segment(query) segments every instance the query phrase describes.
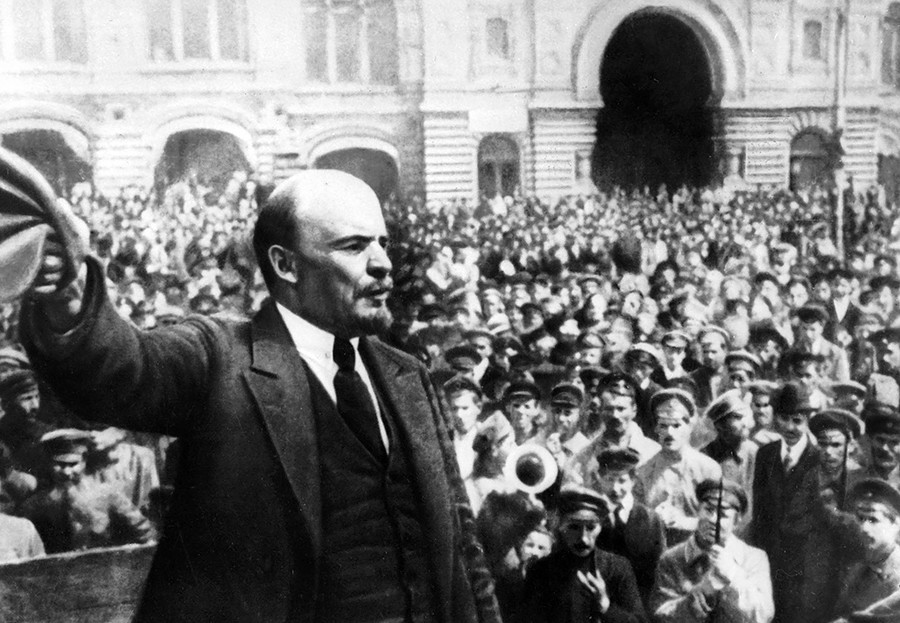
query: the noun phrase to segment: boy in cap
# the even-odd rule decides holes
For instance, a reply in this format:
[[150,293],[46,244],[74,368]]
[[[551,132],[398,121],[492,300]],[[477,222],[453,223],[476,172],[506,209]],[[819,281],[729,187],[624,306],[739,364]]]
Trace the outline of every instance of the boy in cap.
[[847,484],[858,480],[860,467],[853,458],[852,444],[861,436],[863,429],[863,422],[852,413],[843,409],[831,408],[816,413],[809,419],[809,430],[816,440],[820,453],[820,461],[818,467],[818,485],[821,492],[830,491],[836,503],[843,508]]
[[[752,491],[756,457],[759,445],[749,440],[748,420],[752,422],[752,410],[736,388],[724,393],[710,404],[705,413],[706,418],[712,423],[716,431],[716,438],[702,449],[703,453],[712,458],[720,465],[724,477],[740,484],[744,491]],[[752,516],[752,497],[748,497],[747,517]]]
[[52,553],[133,543],[147,543],[155,536],[149,521],[142,514],[124,495],[113,486],[95,481],[85,476],[86,466],[85,456],[91,444],[91,433],[73,429],[62,429],[48,433],[41,438],[41,443],[53,463],[53,486],[36,493],[23,504],[22,515],[33,522],[44,542],[48,553]]
[[835,407],[849,411],[858,417],[861,415],[868,391],[865,385],[856,381],[851,380],[849,381],[832,383],[828,388]]
[[695,486],[706,479],[720,479],[722,471],[717,462],[690,446],[690,440],[696,413],[696,408],[690,395],[680,389],[666,389],[656,393],[650,403],[655,422],[655,431],[661,445],[661,450],[637,470],[638,499],[658,513],[665,524],[667,542],[671,545],[685,540],[697,528],[697,511],[700,505],[695,495]]
[[443,391],[453,429],[453,442],[460,473],[470,498],[473,497],[472,471],[474,466],[475,454],[473,443],[477,432],[477,424],[482,412],[482,392],[474,380],[465,375],[457,375],[443,384]]
[[665,529],[662,521],[655,512],[635,500],[633,492],[637,467],[641,457],[633,449],[605,449],[597,456],[598,468],[596,482],[597,488],[606,500],[610,513],[605,519],[597,544],[602,549],[625,557],[632,565],[643,604],[647,607],[651,589],[654,583],[657,565],[660,557],[666,548]]
[[559,383],[551,391],[550,407],[554,430],[548,437],[546,445],[562,467],[576,454],[582,450],[590,443],[588,438],[581,432],[582,418],[582,409],[584,402],[584,393],[580,387],[571,383]]
[[541,411],[539,402],[541,397],[540,390],[536,384],[528,380],[521,379],[511,382],[504,394],[503,413],[512,425],[515,432],[515,442],[517,446],[526,443],[543,443],[542,431],[538,428],[538,421],[541,415]]
[[848,616],[855,612],[862,611],[897,592],[900,585],[900,547],[897,542],[900,537],[900,492],[889,484],[880,479],[866,479],[857,483],[849,493],[850,507],[865,537],[863,541],[865,545],[861,560],[850,566],[842,576],[842,587],[835,610],[835,616]]
[[774,424],[773,397],[779,386],[773,382],[765,380],[760,380],[749,384],[747,388],[750,394],[750,404],[754,421],[749,438],[760,447],[764,445],[781,439],[780,435],[773,429]]
[[524,620],[533,623],[592,623],[597,621],[614,622],[644,622],[645,617],[634,575],[629,562],[620,556],[598,549],[595,543],[602,529],[602,519],[609,512],[602,497],[592,490],[580,487],[568,487],[560,492],[558,505],[559,521],[557,532],[558,550],[536,562],[527,573],[525,592],[527,597]]
[[661,386],[667,385],[667,381],[671,379],[685,376],[689,373],[684,367],[684,363],[687,356],[687,350],[690,344],[690,336],[682,330],[674,329],[664,334],[661,340],[661,344],[663,356],[663,365],[656,369],[650,379]]
[[735,536],[734,531],[747,507],[746,495],[742,487],[733,481],[716,479],[703,481],[696,486],[696,497],[699,503],[697,528],[689,539],[669,549],[660,560],[656,585],[651,600],[651,612],[659,623],[729,623],[734,621],[766,623],[772,620],[774,612],[769,562],[764,552],[748,545]]
[[762,446],[757,454],[753,483],[754,508],[747,541],[767,552],[773,570],[781,570],[773,580],[777,619],[786,623],[806,620],[806,615],[813,606],[804,575],[804,571],[814,560],[816,553],[812,551],[810,538],[816,519],[815,510],[820,506],[817,469],[820,458],[818,448],[812,443],[808,427],[809,418],[817,409],[811,404],[809,390],[798,383],[787,383],[778,394],[774,406],[776,429],[782,436],[782,440]]

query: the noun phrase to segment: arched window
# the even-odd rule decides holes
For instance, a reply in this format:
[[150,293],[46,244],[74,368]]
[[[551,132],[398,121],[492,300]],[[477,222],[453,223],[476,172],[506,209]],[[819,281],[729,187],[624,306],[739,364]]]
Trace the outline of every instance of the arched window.
[[484,138],[479,145],[478,154],[479,187],[482,195],[492,198],[498,195],[505,196],[510,196],[514,194],[520,182],[520,161],[519,150],[516,142],[507,136],[499,135],[492,135]]
[[392,0],[307,0],[304,29],[307,78],[312,81],[328,83],[395,84],[398,80],[398,60],[396,14]]
[[8,0],[0,3],[0,58],[6,61],[87,63],[87,40],[83,0]]
[[242,62],[248,60],[248,43],[246,27],[246,8],[244,0],[146,0],[149,29],[150,59],[155,62],[172,62],[196,60],[225,61],[235,61]]
[[882,27],[882,80],[884,84],[900,87],[900,3],[892,3],[889,8]]

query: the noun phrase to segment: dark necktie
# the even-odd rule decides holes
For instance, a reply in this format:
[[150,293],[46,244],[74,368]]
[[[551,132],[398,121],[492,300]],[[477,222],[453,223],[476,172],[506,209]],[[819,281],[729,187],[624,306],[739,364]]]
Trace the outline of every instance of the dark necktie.
[[377,458],[383,461],[386,457],[386,452],[379,429],[377,412],[366,385],[355,369],[356,352],[351,343],[345,339],[335,338],[333,352],[334,360],[338,367],[334,382],[337,406],[337,410],[347,425],[365,447]]

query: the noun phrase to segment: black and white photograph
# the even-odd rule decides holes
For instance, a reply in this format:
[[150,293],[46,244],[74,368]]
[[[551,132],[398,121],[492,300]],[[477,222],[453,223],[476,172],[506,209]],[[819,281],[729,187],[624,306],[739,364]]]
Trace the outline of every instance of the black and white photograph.
[[900,3],[887,0],[0,0],[0,622],[36,623],[900,623]]

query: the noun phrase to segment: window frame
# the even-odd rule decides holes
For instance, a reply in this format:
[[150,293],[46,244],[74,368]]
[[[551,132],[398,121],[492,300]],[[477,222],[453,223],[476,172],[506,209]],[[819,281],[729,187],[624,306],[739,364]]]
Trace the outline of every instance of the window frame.
[[145,34],[147,38],[146,49],[146,58],[149,65],[154,69],[189,71],[199,67],[246,68],[250,63],[251,56],[250,35],[250,13],[248,0],[239,0],[241,14],[235,17],[238,25],[238,37],[244,41],[238,41],[238,45],[243,47],[240,59],[222,58],[220,36],[219,0],[201,0],[206,2],[208,14],[207,32],[209,57],[189,57],[185,55],[184,2],[189,0],[167,0],[170,8],[170,24],[172,59],[153,60],[153,41],[151,35],[151,18],[149,8],[149,0],[144,0],[144,14],[146,21]]
[[79,61],[59,58],[56,46],[56,20],[54,8],[54,0],[29,0],[37,6],[40,12],[41,40],[41,58],[17,58],[17,24],[14,15],[14,0],[0,0],[0,57],[5,69],[18,70],[27,70],[31,68],[53,68],[69,70],[86,70],[91,61],[88,40],[87,14],[83,0],[79,4],[83,26],[83,35],[84,61]]

